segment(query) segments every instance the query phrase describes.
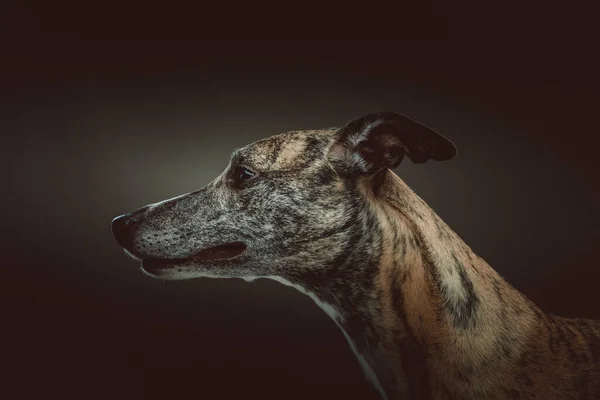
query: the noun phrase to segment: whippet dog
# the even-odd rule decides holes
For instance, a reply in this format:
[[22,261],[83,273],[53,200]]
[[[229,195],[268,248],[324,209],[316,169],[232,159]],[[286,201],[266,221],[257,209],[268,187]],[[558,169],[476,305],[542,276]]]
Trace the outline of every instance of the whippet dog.
[[169,281],[202,277],[255,279],[269,278],[294,287],[311,297],[341,328],[367,375],[384,399],[600,399],[600,321],[562,318],[544,312],[507,282],[451,230],[433,210],[392,171],[405,157],[414,163],[450,160],[456,156],[456,147],[450,140],[417,122],[395,113],[379,112],[354,119],[341,128],[287,132],[264,139],[234,151],[224,172],[202,189],[157,203],[114,219],[111,226],[115,237],[128,254],[139,260],[144,273]]

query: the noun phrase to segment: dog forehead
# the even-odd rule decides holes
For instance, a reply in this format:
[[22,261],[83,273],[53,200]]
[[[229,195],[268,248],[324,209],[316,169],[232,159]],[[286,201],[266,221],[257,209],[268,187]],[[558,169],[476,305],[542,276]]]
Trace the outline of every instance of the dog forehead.
[[304,130],[302,131],[291,131],[282,133],[265,138],[250,144],[240,149],[236,154],[242,161],[260,170],[283,170],[293,168],[314,161],[324,154],[324,149],[327,148],[333,136],[333,130]]

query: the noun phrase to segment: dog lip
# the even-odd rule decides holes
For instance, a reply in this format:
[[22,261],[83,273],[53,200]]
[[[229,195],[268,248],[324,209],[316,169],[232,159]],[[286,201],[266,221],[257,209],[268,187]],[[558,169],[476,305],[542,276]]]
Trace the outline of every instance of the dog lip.
[[149,272],[182,264],[192,261],[214,261],[234,258],[240,255],[246,251],[247,247],[243,242],[233,242],[204,249],[186,258],[174,258],[170,259],[164,258],[146,258],[142,260],[142,265],[145,270]]

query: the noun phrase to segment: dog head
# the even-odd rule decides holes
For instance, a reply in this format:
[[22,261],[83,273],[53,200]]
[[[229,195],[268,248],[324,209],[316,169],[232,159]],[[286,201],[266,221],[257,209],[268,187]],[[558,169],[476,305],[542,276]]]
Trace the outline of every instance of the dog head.
[[234,152],[227,168],[207,186],[199,190],[144,207],[134,212],[115,218],[112,223],[113,233],[118,242],[128,253],[141,261],[143,270],[150,275],[163,279],[186,279],[200,277],[238,277],[248,279],[265,276],[288,278],[305,274],[313,274],[327,266],[341,265],[357,252],[370,253],[369,237],[375,235],[376,227],[368,223],[368,210],[357,188],[358,184],[370,186],[375,194],[379,178],[389,170],[397,167],[405,156],[415,163],[449,160],[456,155],[456,148],[449,140],[430,129],[399,114],[380,112],[354,119],[339,129],[296,131],[279,134],[248,145]]

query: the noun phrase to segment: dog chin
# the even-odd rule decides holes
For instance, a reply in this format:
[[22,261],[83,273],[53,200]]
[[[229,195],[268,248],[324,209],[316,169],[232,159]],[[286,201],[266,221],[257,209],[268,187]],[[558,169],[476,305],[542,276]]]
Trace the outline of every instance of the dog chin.
[[200,278],[227,278],[227,276],[208,271],[198,265],[191,265],[171,266],[160,268],[155,268],[157,267],[150,268],[142,262],[140,268],[143,274],[152,278],[162,280],[186,280]]

